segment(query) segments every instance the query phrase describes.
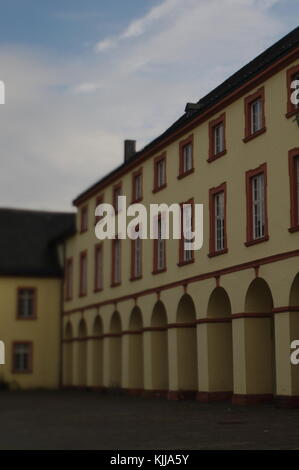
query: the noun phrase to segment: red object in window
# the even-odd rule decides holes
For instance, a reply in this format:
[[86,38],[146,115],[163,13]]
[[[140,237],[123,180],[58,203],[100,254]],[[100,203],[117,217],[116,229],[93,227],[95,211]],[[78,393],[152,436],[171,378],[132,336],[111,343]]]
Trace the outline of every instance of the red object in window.
[[[101,195],[96,198],[95,209],[100,205],[103,204],[104,200],[103,195]],[[97,223],[101,218],[100,216],[95,216],[95,226]]]
[[[179,145],[179,172],[178,179],[180,179],[194,172],[194,159],[193,155],[194,149],[194,141],[193,134],[188,137],[180,142]],[[190,148],[190,157],[186,159],[185,154],[186,148]],[[187,159],[187,169],[186,166],[186,161]]]
[[161,190],[167,186],[166,164],[166,152],[164,152],[164,153],[158,156],[154,159],[154,176],[153,193],[157,192]]
[[[227,241],[227,216],[226,212],[227,198],[227,186],[225,182],[220,185],[209,190],[209,207],[210,227],[209,250],[209,257],[212,257],[227,253],[228,252]],[[215,204],[216,196],[223,194],[223,218],[224,222],[223,233],[224,237],[223,244],[223,248],[217,250],[216,241],[216,217]]]
[[79,278],[79,296],[82,297],[87,295],[87,250],[81,252],[80,255]]
[[180,203],[181,209],[181,237],[179,241],[179,260],[178,267],[193,263],[195,259],[194,256],[194,250],[191,250],[187,252],[185,251],[184,246],[185,241],[184,234],[184,225],[183,209],[184,211],[183,205],[186,204],[190,204],[191,206],[191,230],[194,231],[194,200],[193,198],[181,204]]
[[[246,172],[246,189],[247,211],[247,239],[244,245],[248,246],[269,240],[268,227],[267,202],[267,165],[268,164],[264,163],[257,168]],[[254,229],[253,222],[253,201],[252,182],[253,178],[260,175],[264,175],[264,236],[255,239],[253,229]]]
[[290,212],[291,226],[289,230],[291,232],[299,231],[299,210],[298,206],[299,196],[298,184],[299,178],[298,170],[299,166],[299,147],[293,149],[289,151],[289,166],[290,188]]
[[[226,114],[224,113],[217,118],[209,122],[209,156],[207,162],[211,162],[219,158],[227,153],[226,142]],[[216,129],[221,127],[219,126],[223,126],[222,129],[223,134],[222,135],[223,142],[221,144],[222,148],[218,151],[215,144],[216,139],[215,136]]]
[[141,167],[140,169],[132,173],[132,203],[136,203],[140,202],[143,198],[143,172]]
[[98,243],[100,244],[95,245],[94,267],[94,292],[99,292],[104,289],[103,288],[103,247],[102,243]]
[[121,182],[113,186],[113,205],[115,213],[116,215],[119,211],[118,200],[118,197],[122,195],[122,184]]
[[[260,135],[266,131],[265,106],[265,91],[264,87],[262,87],[254,93],[246,97],[244,101],[245,125],[245,136],[243,140],[245,143],[254,138]],[[259,129],[255,131],[252,126],[253,126],[252,121],[252,105],[259,100],[261,104],[260,113],[260,122]]]
[[[153,270],[152,274],[158,274],[167,271],[166,264],[166,240],[161,238],[159,239],[154,239],[153,242]],[[159,226],[160,228],[160,233],[162,230],[162,220],[161,213],[157,218],[156,222],[158,225],[157,229],[159,233]]]
[[33,343],[30,341],[14,341],[12,344],[12,373],[17,374],[31,374],[33,371]]
[[291,85],[292,81],[296,79],[299,80],[299,65],[295,65],[295,66],[287,70],[287,110],[286,117],[289,118],[293,116],[299,111],[299,107],[295,108],[297,107],[291,102],[291,96],[295,89],[291,89]]
[[67,260],[66,258],[65,271],[65,300],[68,301],[72,299],[73,291],[73,260],[72,258],[68,258]]
[[80,230],[82,234],[88,230],[88,206],[86,205],[81,208],[81,217]]

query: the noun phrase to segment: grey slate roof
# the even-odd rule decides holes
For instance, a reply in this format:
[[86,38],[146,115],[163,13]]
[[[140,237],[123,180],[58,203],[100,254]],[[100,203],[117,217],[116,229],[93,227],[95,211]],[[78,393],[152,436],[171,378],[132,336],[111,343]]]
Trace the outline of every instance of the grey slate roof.
[[0,276],[20,276],[57,277],[61,276],[61,269],[59,265],[57,252],[55,241],[64,236],[70,235],[75,232],[75,213],[62,213],[14,209],[0,208]]
[[198,101],[200,104],[200,110],[187,111],[163,133],[147,145],[126,162],[120,165],[77,196],[73,203],[76,204],[77,200],[84,196],[94,189],[101,183],[103,183],[112,176],[117,174],[121,170],[129,164],[141,157],[145,152],[150,150],[174,132],[178,130],[190,122],[199,115],[203,113],[226,96],[257,75],[272,64],[293,50],[299,47],[299,26],[293,30],[246,65],[240,69],[212,91]]

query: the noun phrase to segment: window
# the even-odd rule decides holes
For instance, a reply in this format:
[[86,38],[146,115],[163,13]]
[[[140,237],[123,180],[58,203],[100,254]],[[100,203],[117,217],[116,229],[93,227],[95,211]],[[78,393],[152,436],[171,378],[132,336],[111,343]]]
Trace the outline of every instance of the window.
[[95,262],[94,269],[94,291],[97,292],[101,291],[103,288],[103,249],[102,244],[97,244],[95,247],[95,255],[94,264]]
[[210,251],[209,255],[210,257],[222,254],[227,252],[226,218],[226,183],[224,183],[218,187],[210,189]]
[[293,148],[289,153],[289,164],[290,186],[290,195],[291,217],[291,226],[289,230],[290,232],[294,232],[299,230],[299,148]]
[[268,232],[266,190],[266,164],[262,164],[257,170],[251,170],[246,173],[247,210],[247,240],[246,244],[247,246],[258,242],[268,240]]
[[178,177],[179,179],[189,174],[194,171],[193,164],[193,134],[186,139],[180,142],[179,146],[180,158],[179,171],[179,175]]
[[73,262],[72,258],[68,258],[66,261],[65,270],[65,300],[71,300],[73,292],[72,293],[73,287]]
[[120,211],[121,207],[119,205],[118,197],[122,195],[122,184],[120,183],[116,185],[115,185],[113,189],[113,206],[116,214]]
[[133,173],[132,180],[132,202],[135,203],[141,201],[143,197],[142,178],[142,169],[139,170]]
[[[142,276],[142,241],[139,235],[136,239],[131,241],[131,248],[132,252],[131,261],[131,280],[136,280],[141,278]],[[139,230],[139,226],[138,225],[135,229],[137,233]]]
[[[96,198],[95,206],[95,210],[99,205],[103,204],[104,200],[104,199],[103,195],[101,195]],[[101,218],[100,216],[95,216],[95,225],[98,223]]]
[[88,206],[86,205],[81,208],[81,233],[86,232],[88,229]]
[[185,265],[190,263],[194,261],[194,250],[190,250],[185,248],[185,242],[192,241],[193,224],[194,216],[194,203],[193,199],[181,204],[181,234],[179,256],[179,266]]
[[86,295],[87,295],[87,251],[84,251],[80,253],[80,261],[79,274],[80,272],[79,279],[79,296],[82,297]]
[[265,122],[265,96],[264,87],[263,87],[253,94],[245,98],[244,104],[245,108],[245,137],[242,141],[246,142],[266,131]]
[[36,319],[36,288],[18,288],[18,298],[17,319]]
[[226,153],[225,125],[226,117],[224,113],[216,119],[209,123],[209,155],[208,162],[212,161],[222,156]]
[[154,187],[153,192],[156,192],[166,187],[166,155],[165,153],[160,156],[155,158],[154,163]]
[[112,287],[119,285],[121,282],[121,241],[118,239],[114,239],[116,240],[112,240]]
[[32,365],[33,360],[32,355],[32,351],[33,347],[31,342],[14,342],[13,345],[13,373],[32,373]]
[[156,274],[162,272],[166,270],[166,242],[163,236],[164,228],[163,219],[160,215],[156,221],[157,225],[157,239],[154,240],[154,265],[153,274]]
[[299,80],[299,65],[296,65],[288,70],[287,73],[287,100],[288,98],[287,105],[287,112],[286,117],[289,117],[288,118],[292,116],[299,110],[299,106],[292,103],[291,98],[292,95],[295,90],[295,89],[291,87],[293,81]]

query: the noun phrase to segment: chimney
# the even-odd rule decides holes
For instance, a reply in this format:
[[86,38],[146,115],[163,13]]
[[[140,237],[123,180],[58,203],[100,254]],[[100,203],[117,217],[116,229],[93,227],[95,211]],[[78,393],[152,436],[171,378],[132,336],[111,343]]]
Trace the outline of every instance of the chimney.
[[124,161],[127,162],[133,157],[136,152],[136,140],[125,140],[124,143]]

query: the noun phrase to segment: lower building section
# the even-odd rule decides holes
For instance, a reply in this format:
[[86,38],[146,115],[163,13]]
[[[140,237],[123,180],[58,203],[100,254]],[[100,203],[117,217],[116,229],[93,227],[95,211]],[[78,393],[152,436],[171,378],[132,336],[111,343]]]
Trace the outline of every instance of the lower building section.
[[63,359],[63,383],[65,387],[80,387],[104,390],[109,389],[122,390],[134,395],[166,397],[171,400],[194,399],[206,403],[231,399],[234,404],[251,404],[275,401],[282,406],[299,406],[299,366],[291,364],[291,342],[299,338],[299,278],[297,256],[242,269],[232,269],[213,277],[197,281],[189,280],[177,285],[129,297],[70,312],[64,315]]

